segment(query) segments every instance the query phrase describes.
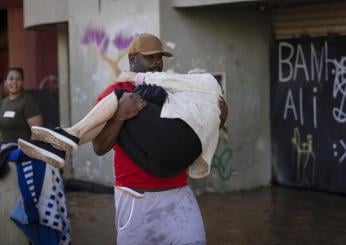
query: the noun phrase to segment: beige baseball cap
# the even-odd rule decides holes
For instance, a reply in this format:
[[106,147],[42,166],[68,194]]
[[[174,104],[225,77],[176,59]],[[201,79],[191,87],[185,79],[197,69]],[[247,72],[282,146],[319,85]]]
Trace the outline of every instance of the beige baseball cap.
[[152,34],[146,33],[142,33],[139,35],[134,37],[129,47],[129,54],[135,54],[139,53],[144,55],[148,55],[160,53],[164,56],[168,57],[172,57],[173,55],[172,53],[168,52],[163,49],[163,45],[159,38]]

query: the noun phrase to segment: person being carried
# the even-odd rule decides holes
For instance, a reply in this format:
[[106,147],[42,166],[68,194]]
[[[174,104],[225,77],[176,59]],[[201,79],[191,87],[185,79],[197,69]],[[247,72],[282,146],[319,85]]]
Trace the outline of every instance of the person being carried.
[[[105,154],[112,149],[114,153],[112,163],[114,171],[114,195],[116,236],[118,245],[149,244],[157,243],[166,244],[207,244],[202,216],[195,196],[188,183],[188,175],[192,171],[185,171],[173,177],[163,178],[152,175],[139,166],[125,151],[119,143],[123,129],[128,122],[139,116],[148,106],[143,107],[143,100],[136,93],[125,93],[119,101],[117,111],[104,127],[100,133],[93,141],[93,151],[100,156]],[[137,72],[161,72],[163,68],[163,59],[173,55],[166,51],[160,39],[154,35],[147,33],[142,33],[134,38],[129,48],[128,58],[130,71]],[[116,89],[125,89],[132,91],[136,88],[132,82],[124,81],[116,81],[105,88],[96,100],[100,104],[105,97]],[[228,108],[224,99],[219,97],[220,127],[224,125],[228,115]],[[168,146],[172,152],[176,149],[172,146]]]
[[[184,171],[190,166],[191,175],[198,177],[203,177],[209,174],[212,158],[217,145],[220,121],[219,116],[220,112],[218,102],[221,92],[219,84],[211,74],[173,74],[161,72],[146,73],[123,72],[117,80],[124,81],[132,81],[136,86],[134,92],[143,100],[141,106],[146,107],[136,117],[126,122],[120,134],[119,143],[138,165],[155,176],[164,177],[174,176]],[[40,141],[30,141],[19,139],[18,144],[23,151],[28,155],[46,162],[56,167],[64,167],[65,153],[73,153],[79,145],[93,140],[101,131],[109,119],[113,116],[117,109],[119,100],[126,90],[115,90],[94,107],[82,120],[70,128],[62,129],[50,129],[42,127],[32,127],[33,138]],[[51,144],[61,152],[52,152],[46,143]]]

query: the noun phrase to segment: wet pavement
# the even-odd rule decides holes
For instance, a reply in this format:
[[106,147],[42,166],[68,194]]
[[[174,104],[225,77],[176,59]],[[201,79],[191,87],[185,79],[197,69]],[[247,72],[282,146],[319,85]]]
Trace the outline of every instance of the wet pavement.
[[[202,194],[197,198],[200,206],[206,229],[208,244],[216,245],[225,244],[247,245],[258,244],[297,244],[309,245],[322,244],[341,245],[346,244],[346,196],[278,187],[264,188],[251,191],[231,192],[219,194],[211,193]],[[102,245],[115,244],[114,211],[113,194],[99,194],[84,192],[69,192],[68,196],[72,226],[72,244],[97,244]]]

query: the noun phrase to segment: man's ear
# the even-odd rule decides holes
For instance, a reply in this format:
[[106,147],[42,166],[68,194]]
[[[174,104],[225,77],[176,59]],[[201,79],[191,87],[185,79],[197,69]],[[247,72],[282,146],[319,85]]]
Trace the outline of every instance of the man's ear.
[[131,54],[130,56],[129,54],[129,59],[130,67],[134,67],[135,65],[135,55]]

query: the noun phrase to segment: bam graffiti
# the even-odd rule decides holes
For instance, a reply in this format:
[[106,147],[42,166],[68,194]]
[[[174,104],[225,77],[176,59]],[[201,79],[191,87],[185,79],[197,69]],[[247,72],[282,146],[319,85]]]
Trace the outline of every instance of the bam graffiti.
[[332,110],[333,118],[339,123],[346,123],[346,105],[345,107],[346,91],[345,87],[346,81],[345,75],[346,73],[346,57],[343,56],[339,59],[331,59],[328,55],[328,42],[326,41],[318,49],[314,43],[310,43],[309,52],[304,53],[301,43],[295,46],[287,42],[280,42],[278,58],[279,83],[300,83],[299,89],[295,89],[295,93],[290,87],[287,92],[283,114],[283,119],[286,120],[291,118],[300,123],[301,126],[305,125],[305,114],[303,106],[305,104],[311,104],[311,108],[313,117],[313,125],[316,130],[318,127],[318,94],[319,96],[318,86],[312,86],[313,96],[310,98],[312,103],[309,103],[304,95],[304,89],[307,90],[305,83],[316,81],[319,83],[325,82],[329,82],[330,71],[334,78],[333,94],[332,96],[337,105]]
[[[307,102],[303,101],[306,97],[303,92],[303,83],[308,83],[314,81],[320,83],[323,81],[328,81],[328,66],[330,62],[328,55],[328,43],[324,42],[323,46],[317,48],[314,43],[310,43],[308,55],[304,52],[301,44],[295,46],[287,42],[279,42],[279,48],[278,59],[279,83],[301,83],[301,86],[294,92],[291,88],[288,89],[284,108],[283,117],[286,121],[289,117],[293,117],[295,121],[298,121],[302,127],[305,123],[305,113],[303,107]],[[311,107],[313,118],[313,124],[314,128],[318,127],[317,115],[318,111],[317,102],[318,104],[317,96],[319,91],[317,86],[313,86],[312,89],[313,93]]]

